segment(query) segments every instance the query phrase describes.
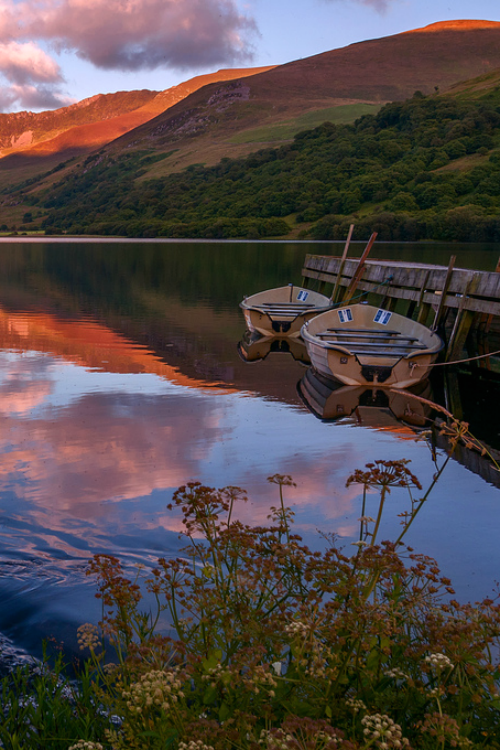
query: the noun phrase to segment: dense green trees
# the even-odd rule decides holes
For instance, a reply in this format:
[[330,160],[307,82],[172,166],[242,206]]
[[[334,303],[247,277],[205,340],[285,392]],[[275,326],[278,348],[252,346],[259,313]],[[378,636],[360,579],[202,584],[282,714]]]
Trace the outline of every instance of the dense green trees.
[[353,125],[328,124],[297,134],[292,144],[275,149],[262,149],[244,159],[223,159],[214,168],[194,164],[182,172],[157,179],[146,179],[149,162],[166,156],[138,152],[114,157],[103,152],[88,158],[84,167],[58,183],[45,198],[46,218],[43,225],[49,233],[54,227],[65,231],[145,237],[150,236],[220,238],[243,237],[257,238],[286,235],[297,222],[315,239],[344,237],[346,227],[354,220],[359,238],[377,229],[382,239],[500,240],[500,107],[494,100],[472,101],[440,96],[425,97],[417,93],[411,100],[385,105],[376,115],[365,115]]

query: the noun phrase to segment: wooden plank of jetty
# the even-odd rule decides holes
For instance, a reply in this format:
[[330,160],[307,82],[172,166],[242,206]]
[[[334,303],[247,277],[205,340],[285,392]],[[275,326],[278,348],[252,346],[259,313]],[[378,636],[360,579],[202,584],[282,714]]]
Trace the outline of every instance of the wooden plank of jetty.
[[[475,321],[486,315],[500,318],[500,273],[454,267],[453,258],[448,266],[387,260],[365,260],[361,277],[357,279],[356,294],[350,299],[351,304],[369,296],[379,298],[378,304],[392,310],[398,301],[404,301],[411,317],[416,312],[419,322],[436,327],[449,310],[454,318],[452,339],[446,353],[446,359],[457,355],[457,350],[462,347]],[[359,259],[306,254],[302,272],[304,286],[310,286],[313,282],[332,285],[336,290],[337,299],[341,299],[356,278],[359,266]]]

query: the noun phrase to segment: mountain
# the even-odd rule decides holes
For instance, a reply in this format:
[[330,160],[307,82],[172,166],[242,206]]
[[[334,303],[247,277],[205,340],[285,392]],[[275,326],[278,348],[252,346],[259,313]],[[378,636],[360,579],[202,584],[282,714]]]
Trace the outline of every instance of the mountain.
[[[3,223],[11,227],[21,224],[28,206],[37,205],[37,221],[45,221],[41,206],[61,205],[61,186],[81,177],[78,191],[92,190],[97,179],[116,183],[148,178],[158,179],[178,172],[191,165],[215,166],[223,158],[245,156],[260,149],[290,143],[296,134],[326,122],[351,123],[364,114],[376,113],[386,102],[406,99],[418,91],[424,95],[454,91],[456,96],[467,96],[467,80],[483,76],[487,88],[500,68],[500,23],[487,21],[457,21],[441,23],[379,39],[369,40],[275,67],[222,71],[206,76],[200,76],[161,93],[147,91],[102,95],[54,112],[0,115],[0,169],[3,187],[0,202]],[[107,163],[116,165],[108,175],[101,171]],[[101,163],[100,171],[92,167]]]
[[165,152],[177,150],[161,164],[164,171],[174,171],[191,163],[216,164],[222,156],[238,157],[262,147],[290,140],[296,132],[317,125],[326,120],[338,121],[347,110],[352,120],[370,110],[375,111],[385,102],[408,99],[417,90],[427,94],[445,90],[457,83],[500,68],[500,23],[487,21],[453,21],[433,24],[427,27],[379,39],[366,41],[282,65],[244,79],[236,79],[225,84],[215,83],[206,86],[112,144],[110,148],[114,154],[125,148],[151,148]]
[[146,90],[97,95],[67,107],[39,113],[27,112],[0,114],[0,160],[19,152],[26,156],[48,156],[54,154],[66,158],[74,154],[102,146],[151,119],[207,84],[245,77],[270,69],[262,68],[220,70],[212,74],[198,76],[161,92]]

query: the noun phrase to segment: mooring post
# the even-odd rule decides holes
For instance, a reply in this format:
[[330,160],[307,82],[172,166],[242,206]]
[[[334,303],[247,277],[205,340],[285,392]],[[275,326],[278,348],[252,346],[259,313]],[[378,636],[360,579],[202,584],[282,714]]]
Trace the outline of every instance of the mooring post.
[[[493,315],[489,314],[485,314],[487,315],[481,316],[481,322],[484,322],[484,333],[487,334],[489,333],[493,319]],[[495,273],[500,273],[500,257],[495,268]]]
[[471,327],[471,325],[475,317],[475,313],[470,311],[465,311],[468,295],[472,294],[476,291],[480,281],[480,274],[476,272],[468,280],[463,291],[451,334],[449,339],[445,356],[445,361],[452,360],[460,356]]
[[349,230],[344,249],[340,262],[337,276],[332,293],[330,298],[331,302],[335,303],[340,282],[343,271],[347,257],[347,255],[354,227],[354,224],[351,224]]
[[344,297],[342,300],[342,305],[347,305],[351,300],[356,290],[364,270],[366,260],[374,243],[377,236],[377,232],[374,232],[371,236],[365,249],[359,261],[358,266]]
[[445,309],[445,305],[446,297],[448,289],[451,279],[456,258],[456,256],[451,256],[445,278],[444,284],[441,291],[441,296],[436,313],[432,327],[432,330],[436,330],[439,324]]

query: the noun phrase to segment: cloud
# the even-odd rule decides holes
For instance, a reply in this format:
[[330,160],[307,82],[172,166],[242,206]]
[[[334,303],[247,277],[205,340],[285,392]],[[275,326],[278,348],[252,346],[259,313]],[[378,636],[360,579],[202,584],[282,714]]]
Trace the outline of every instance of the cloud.
[[62,107],[68,106],[74,103],[74,98],[69,97],[60,92],[58,88],[40,85],[36,86],[27,84],[22,86],[14,85],[7,87],[0,87],[0,112],[10,111],[14,108],[20,108],[26,110],[51,110]]
[[[350,0],[348,1],[364,5],[372,8],[379,12],[383,13],[388,9],[391,4],[399,0]],[[345,2],[348,0],[323,0],[326,2]]]
[[42,49],[32,42],[20,43],[12,42],[0,43],[0,71],[7,79],[18,85],[24,85],[29,82],[58,82],[62,80],[60,69],[56,62],[45,53]]
[[247,62],[253,56],[249,39],[256,30],[254,21],[237,10],[236,0],[28,0],[17,4],[3,1],[0,5],[6,12],[0,27],[0,33],[18,39],[32,39],[45,40],[58,51],[71,51],[99,68],[127,70],[152,69],[163,67],[183,69]]
[[22,43],[13,41],[0,42],[0,74],[9,85],[0,86],[0,111],[11,109],[16,104],[27,109],[36,109],[45,108],[50,109],[68,104],[68,99],[60,94],[59,85],[63,79],[60,68],[56,62],[45,52],[33,42]]

